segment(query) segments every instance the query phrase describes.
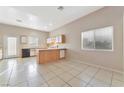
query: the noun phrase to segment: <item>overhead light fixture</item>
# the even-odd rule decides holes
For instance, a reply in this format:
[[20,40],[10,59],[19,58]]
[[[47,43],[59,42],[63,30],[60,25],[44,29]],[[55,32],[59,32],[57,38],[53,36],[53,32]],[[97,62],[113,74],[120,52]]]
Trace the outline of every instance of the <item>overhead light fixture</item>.
[[64,7],[63,6],[59,6],[57,9],[61,11],[63,11]]

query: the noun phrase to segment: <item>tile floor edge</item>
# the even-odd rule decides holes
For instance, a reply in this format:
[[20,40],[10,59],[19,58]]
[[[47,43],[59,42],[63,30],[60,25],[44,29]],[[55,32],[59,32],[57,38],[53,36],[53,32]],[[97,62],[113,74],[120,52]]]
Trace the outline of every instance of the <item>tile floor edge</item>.
[[124,72],[116,69],[105,67],[100,65],[88,63],[78,59],[68,59],[71,61],[79,61],[77,62],[81,63],[91,66],[103,69],[110,71],[116,72],[122,74],[124,73]]

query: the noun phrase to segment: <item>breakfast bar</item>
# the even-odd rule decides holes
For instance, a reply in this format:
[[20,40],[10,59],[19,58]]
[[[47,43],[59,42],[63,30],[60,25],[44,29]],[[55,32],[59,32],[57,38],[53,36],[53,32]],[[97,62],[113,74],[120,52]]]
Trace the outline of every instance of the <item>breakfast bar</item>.
[[66,55],[66,49],[64,48],[58,49],[60,48],[55,48],[57,49],[41,49],[37,50],[38,54],[37,55],[37,59],[39,64],[45,64],[43,63],[53,62],[63,59],[65,59]]

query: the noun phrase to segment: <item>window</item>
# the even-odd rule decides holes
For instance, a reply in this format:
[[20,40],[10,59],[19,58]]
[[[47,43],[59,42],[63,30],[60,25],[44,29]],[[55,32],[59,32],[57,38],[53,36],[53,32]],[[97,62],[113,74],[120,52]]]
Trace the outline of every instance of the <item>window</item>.
[[83,48],[88,49],[93,49],[94,47],[94,35],[93,31],[88,31],[90,32],[84,32],[83,35]]
[[102,28],[88,31],[84,32],[82,32],[81,39],[82,37],[81,42],[82,42],[81,47],[84,51],[85,49],[92,50],[113,50],[113,26],[109,26],[109,27]]
[[29,38],[28,36],[28,43],[33,46],[38,46],[39,45],[38,40],[40,40],[36,37],[34,37],[30,36]]

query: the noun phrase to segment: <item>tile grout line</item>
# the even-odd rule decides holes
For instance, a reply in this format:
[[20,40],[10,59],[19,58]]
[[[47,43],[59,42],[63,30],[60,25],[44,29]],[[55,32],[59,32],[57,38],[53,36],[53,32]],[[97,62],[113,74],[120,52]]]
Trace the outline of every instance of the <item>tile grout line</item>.
[[14,68],[15,62],[14,62],[11,70],[9,78],[7,84],[7,88],[9,85],[10,79],[12,75],[13,70]]
[[[52,71],[51,72],[53,72],[56,76],[57,77],[62,80],[63,82],[72,87],[70,84],[67,83],[67,82],[62,79],[59,76],[55,74],[55,72]],[[59,68],[58,66],[54,65],[55,67]],[[67,71],[62,72],[62,73],[67,72]],[[60,69],[65,70],[63,68]],[[75,68],[72,68],[70,70]],[[51,80],[54,78],[50,79]],[[70,73],[71,75],[73,75]],[[73,77],[71,79],[73,79]],[[61,73],[60,73],[61,74]],[[74,76],[75,77],[75,76]],[[49,80],[48,80],[49,81]]]
[[[50,88],[50,84],[49,86],[48,81],[52,80],[54,78],[58,76],[51,70],[51,71],[49,72],[54,73],[55,76],[48,80],[44,79]],[[39,73],[41,74],[40,71]],[[49,69],[49,68],[48,67],[48,69]],[[49,74],[49,73],[48,72],[48,74]],[[44,78],[44,77],[43,76],[43,78]]]
[[[43,76],[42,78],[44,79],[45,83],[47,83],[48,87],[50,86],[48,83],[46,79],[45,80]],[[39,72],[37,72],[40,74],[41,77],[43,75]]]
[[[26,82],[24,80],[23,82],[19,82],[13,85],[14,87],[19,84]],[[13,72],[14,67],[15,63],[14,62],[12,71]],[[26,77],[27,86],[28,84],[27,78]],[[17,63],[18,61],[17,60],[19,59],[16,59],[16,63],[19,64]],[[25,66],[25,63],[23,63],[23,66]],[[10,79],[12,75],[12,74],[11,72],[11,74]],[[10,81],[10,80],[9,79],[9,81]]]
[[98,70],[92,77],[89,81],[90,82],[87,82],[86,86],[90,84],[90,83],[94,78],[97,73],[102,69],[100,68],[98,68]]
[[[27,79],[27,76],[26,78],[27,86],[30,87],[29,83]],[[26,63],[23,63],[24,66],[25,66]],[[24,67],[24,68],[25,68],[26,67]],[[34,68],[34,67],[33,66],[33,68]]]
[[[76,75],[69,80],[67,82],[63,80],[64,82],[72,87],[68,82],[75,78],[79,80],[81,79],[76,78],[76,76],[85,71],[82,71]],[[89,67],[88,65],[85,70]],[[76,70],[75,67],[74,69]],[[72,75],[71,72],[70,74]],[[58,77],[61,79],[59,76]],[[84,82],[86,83],[85,80]],[[82,81],[83,81],[83,80],[82,79]]]
[[76,75],[71,79],[66,83],[68,83],[70,81],[75,78],[79,80],[84,81],[86,84],[87,82],[86,83],[85,81],[78,78],[76,76],[82,73],[90,66],[87,66],[84,70],[84,71],[82,71]]
[[[38,71],[37,72],[39,73],[40,77],[42,77],[45,82],[46,84],[47,82],[48,88],[49,86],[48,82],[44,79],[45,78],[41,76],[43,75]],[[35,66],[33,65],[34,70],[35,68]],[[29,82],[28,81],[28,83],[29,83]]]
[[[74,78],[81,80],[81,79],[77,78],[77,76],[78,75],[82,73],[89,67],[91,66],[87,65],[87,66],[84,70],[80,71],[78,69],[78,71],[80,72],[76,75],[71,74],[70,72],[70,74],[74,76],[72,78],[67,81],[64,80],[59,77],[59,75],[60,75],[65,72],[69,73],[69,70],[70,71],[74,70],[72,69],[77,70],[77,69],[76,69],[72,67],[68,66],[70,65],[65,65],[66,67],[70,67],[71,69],[65,71],[62,67],[61,69],[64,70],[63,72],[59,74],[55,74],[54,70],[48,72],[52,72],[55,76],[56,77],[57,77],[62,80],[65,84],[61,84],[64,85],[66,84],[72,87],[68,82],[72,80]],[[8,77],[7,84],[5,85],[9,86],[9,83],[11,79],[13,71],[14,71],[14,67],[16,63],[15,62],[12,64],[12,68],[10,70],[9,79]],[[50,86],[47,81],[48,81],[54,78],[54,77],[48,80],[44,79],[43,75],[44,74],[39,72],[41,71],[38,70],[37,71],[41,78],[43,78],[43,80],[46,82],[42,82],[44,83],[42,84],[47,83],[48,87]],[[98,68],[98,72],[97,70],[96,72],[88,82],[85,83],[87,83],[86,86],[90,84],[90,83],[94,78],[96,75],[102,68]],[[108,85],[112,86],[112,82],[114,73],[114,71],[112,71],[111,80],[110,84]],[[56,65],[52,64],[52,66],[58,68],[56,69],[61,68]],[[35,65],[33,63],[33,68],[36,69]],[[28,82],[29,83],[28,81],[27,81],[27,86],[29,86]],[[77,66],[76,64],[75,67]],[[16,60],[16,62],[17,62],[17,61]],[[81,64],[82,64],[82,63],[81,62]],[[61,65],[60,64],[60,66],[61,66]],[[93,65],[93,67],[94,67],[94,66]],[[107,69],[107,71],[108,71],[108,70]],[[120,81],[120,80],[119,79],[119,81]],[[84,81],[84,82],[85,82],[86,81]],[[42,87],[42,86],[41,85],[41,87]],[[83,81],[83,80],[82,80],[82,81]]]
[[[62,79],[57,75],[55,76],[57,77],[61,80],[68,85],[72,87],[72,86]],[[63,73],[64,73],[64,72],[63,71]],[[63,85],[64,85],[64,84],[63,83]]]
[[110,87],[112,87],[112,83],[114,72],[112,70],[112,74],[111,81]]
[[[76,69],[73,67],[72,66],[70,70],[72,70],[73,69],[78,71],[82,73],[84,71],[80,71]],[[88,65],[85,70],[90,66]],[[63,68],[60,69],[64,70]],[[63,71],[65,72],[67,71]],[[70,72],[70,74],[71,74],[71,73]],[[78,75],[78,74],[77,73],[77,75]]]
[[[59,75],[56,75],[52,70],[51,72],[55,74],[55,76],[59,78],[61,80],[65,83],[67,84],[66,82],[59,77],[57,76]],[[49,81],[53,79],[52,77],[50,80],[47,81]],[[67,72],[65,71],[61,73]],[[62,68],[61,67],[61,69],[62,69]],[[64,85],[64,84],[63,83],[63,85]],[[70,84],[68,84],[68,85],[69,85]]]
[[[78,79],[78,78],[75,77],[83,72],[85,71],[82,71],[80,73],[76,75],[71,79],[68,81],[68,82],[72,80],[74,78]],[[85,70],[89,67],[90,66],[86,67],[86,69]],[[79,79],[79,80],[80,80],[81,79]],[[83,80],[82,79],[82,81],[83,81]],[[85,81],[84,80],[84,82],[85,82]]]

